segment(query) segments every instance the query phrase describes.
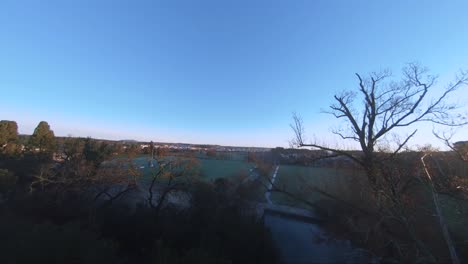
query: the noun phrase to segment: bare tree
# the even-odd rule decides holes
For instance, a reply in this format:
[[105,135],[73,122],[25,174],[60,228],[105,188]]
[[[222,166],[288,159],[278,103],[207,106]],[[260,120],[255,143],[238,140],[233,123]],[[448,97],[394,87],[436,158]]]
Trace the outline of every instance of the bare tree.
[[[311,147],[327,151],[334,156],[338,155],[347,157],[363,168],[374,194],[376,210],[374,213],[377,220],[375,226],[366,231],[382,233],[386,244],[391,243],[393,248],[399,255],[398,259],[435,261],[434,257],[415,233],[416,223],[412,220],[414,215],[410,187],[419,181],[413,171],[416,166],[411,155],[402,156],[397,154],[406,147],[409,141],[417,132],[416,125],[422,122],[426,122],[451,127],[458,127],[468,123],[465,115],[458,114],[459,106],[448,103],[447,97],[458,89],[468,84],[468,72],[461,71],[452,82],[447,85],[438,96],[433,97],[436,92],[436,77],[428,74],[428,70],[413,63],[407,65],[403,70],[403,78],[399,81],[392,81],[390,72],[371,73],[366,79],[357,73],[358,85],[357,91],[347,91],[334,96],[335,102],[325,112],[344,122],[345,126],[331,131],[342,139],[357,143],[362,151],[348,151],[343,149],[331,147],[317,142],[306,142],[303,121],[298,115],[294,114],[291,126],[295,134],[294,145],[300,147]],[[383,146],[388,145],[387,137],[405,128],[413,128],[407,136],[391,141],[392,146],[381,152]],[[405,230],[406,238],[395,234],[395,225]],[[409,242],[410,247],[402,246]]]
[[[108,206],[129,192],[137,188],[137,179],[140,173],[136,171],[130,159],[119,159],[103,162],[99,159],[90,159],[85,155],[93,150],[90,149],[91,144],[85,145],[89,143],[97,144],[91,139],[67,138],[63,140],[62,155],[63,161],[56,164],[44,164],[29,186],[30,192],[32,193],[38,190],[44,190],[54,194],[55,200],[59,201],[69,196],[74,195],[83,199],[92,199],[93,204],[98,203],[102,206]],[[102,145],[92,145],[98,149],[102,149]],[[100,155],[94,155],[95,158]]]
[[198,174],[199,165],[197,160],[193,158],[179,158],[169,157],[162,155],[156,155],[155,160],[157,165],[151,168],[151,172],[150,174],[151,180],[148,187],[148,195],[147,200],[150,207],[154,210],[156,217],[157,217],[169,195],[172,193],[180,191],[184,192],[195,179]]
[[456,264],[460,263],[453,241],[450,235],[448,226],[442,212],[440,204],[439,197],[433,182],[433,177],[432,177],[427,164],[425,158],[431,154],[426,152],[421,158],[421,162],[428,180],[430,188],[432,195],[436,215],[438,218],[440,227],[451,256],[452,263]]
[[[346,91],[339,95],[334,96],[335,102],[325,112],[340,120],[344,120],[347,126],[343,129],[334,130],[333,133],[345,140],[357,141],[362,151],[361,155],[343,150],[322,145],[315,142],[310,143],[305,142],[303,120],[294,113],[292,128],[295,134],[294,145],[301,147],[312,147],[332,152],[336,154],[346,156],[363,167],[373,188],[377,189],[378,162],[380,158],[377,153],[376,149],[385,136],[401,128],[410,127],[420,122],[429,122],[446,126],[460,126],[468,123],[466,117],[456,113],[457,105],[446,103],[447,96],[468,83],[468,72],[460,72],[453,82],[449,83],[440,95],[434,99],[430,97],[430,93],[434,90],[437,77],[428,74],[428,70],[412,62],[404,68],[402,81],[390,81],[391,73],[387,71],[372,73],[365,79],[356,73],[358,81],[358,92]],[[387,153],[387,158],[392,157],[406,146],[408,142],[416,133],[418,129],[414,129],[411,133],[402,140],[398,142],[391,153]]]
[[468,143],[466,140],[465,142],[461,141],[453,143],[452,139],[455,134],[455,130],[451,130],[449,131],[441,132],[433,131],[433,134],[439,139],[451,150],[457,155],[459,159],[463,161],[468,162]]

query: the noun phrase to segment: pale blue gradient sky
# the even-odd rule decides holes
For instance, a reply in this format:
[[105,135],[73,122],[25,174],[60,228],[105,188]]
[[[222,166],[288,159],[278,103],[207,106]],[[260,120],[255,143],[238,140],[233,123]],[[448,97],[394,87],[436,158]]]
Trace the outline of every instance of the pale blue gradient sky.
[[[92,136],[101,138],[146,140],[234,145],[287,146],[292,135],[289,125],[294,110],[304,117],[309,134],[333,142],[328,129],[333,124],[329,116],[319,114],[331,101],[335,92],[356,87],[355,72],[365,73],[389,67],[397,74],[406,62],[419,61],[441,76],[441,85],[460,68],[468,68],[468,1],[208,1],[34,1],[9,0],[0,2],[0,119],[18,120],[21,133],[31,133],[40,120],[47,120],[58,135]],[[426,125],[413,143],[435,142],[430,133],[431,127]],[[466,104],[468,95],[466,87],[456,98]],[[458,139],[468,135],[468,129],[459,130]]]

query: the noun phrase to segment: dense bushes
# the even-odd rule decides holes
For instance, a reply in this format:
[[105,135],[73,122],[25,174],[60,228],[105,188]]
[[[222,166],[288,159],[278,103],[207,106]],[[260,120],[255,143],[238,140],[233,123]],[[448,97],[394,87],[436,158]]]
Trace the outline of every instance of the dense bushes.
[[35,223],[16,217],[3,215],[0,221],[0,247],[2,251],[0,255],[0,262],[8,264],[19,263],[93,263],[119,263],[115,250],[115,246],[113,242],[103,239],[99,239],[97,233],[82,229],[78,223],[69,223],[65,225],[57,225],[50,223]]
[[120,252],[134,261],[157,263],[275,263],[277,258],[269,234],[262,224],[253,217],[242,214],[242,208],[236,203],[236,199],[227,199],[226,194],[231,192],[220,192],[220,188],[208,183],[196,183],[190,190],[192,197],[192,206],[188,209],[182,211],[173,207],[167,207],[157,215],[149,208],[143,205],[138,206],[133,213],[121,207],[113,207],[105,210],[100,219],[100,228],[104,237],[120,243]]
[[13,189],[17,181],[17,176],[5,169],[0,169],[0,194],[5,194]]
[[[89,198],[90,190],[69,187],[75,181],[68,181],[67,174],[78,170],[64,170],[48,185],[37,185],[32,193],[29,188],[28,178],[24,178],[21,184],[8,180],[13,174],[8,170],[1,170],[1,176],[9,190],[15,188],[11,198],[0,203],[0,246],[1,250],[0,263],[276,263],[277,257],[268,232],[256,217],[245,213],[238,183],[226,181],[217,181],[213,183],[195,182],[184,192],[191,197],[190,207],[179,208],[169,204],[158,212],[145,203],[134,206],[124,198],[104,207]],[[28,167],[29,159],[19,159],[14,162],[13,169]],[[41,167],[34,165],[34,169],[38,173]],[[60,165],[53,169],[59,171]]]

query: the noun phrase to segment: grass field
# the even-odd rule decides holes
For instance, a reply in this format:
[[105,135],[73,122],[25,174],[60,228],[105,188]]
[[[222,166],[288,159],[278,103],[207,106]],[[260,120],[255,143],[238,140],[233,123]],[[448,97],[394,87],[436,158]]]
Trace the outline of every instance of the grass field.
[[231,152],[223,151],[220,151],[216,152],[216,157],[212,157],[208,156],[205,152],[200,152],[195,154],[196,157],[202,159],[221,159],[235,161],[245,161],[247,157],[247,153],[243,152]]
[[[351,182],[353,186],[364,186],[361,182],[363,177],[359,177],[361,172],[349,170],[329,168],[322,168],[288,165],[281,165],[279,169],[275,183],[276,186],[310,202],[315,202],[321,199],[328,199],[328,198],[316,192],[312,191],[314,187],[327,192],[349,202],[360,202],[358,201],[352,201],[356,196],[353,190],[350,190]],[[275,192],[270,196],[273,202],[280,204],[308,208],[305,204],[299,202],[295,199],[291,198],[284,194],[279,192]]]
[[213,180],[217,178],[224,178],[234,176],[241,174],[248,175],[250,169],[254,167],[253,163],[248,163],[243,161],[235,160],[227,160],[205,159],[200,159],[200,177],[204,180]]
[[[229,177],[236,176],[241,174],[248,175],[250,169],[254,167],[254,164],[239,160],[232,160],[212,159],[204,158],[198,160],[200,166],[199,169],[199,175],[200,179],[208,181],[214,180],[218,178],[224,178]],[[142,173],[143,177],[146,178],[151,175],[151,168],[149,168],[148,159],[147,157],[134,158],[134,162],[139,169]]]

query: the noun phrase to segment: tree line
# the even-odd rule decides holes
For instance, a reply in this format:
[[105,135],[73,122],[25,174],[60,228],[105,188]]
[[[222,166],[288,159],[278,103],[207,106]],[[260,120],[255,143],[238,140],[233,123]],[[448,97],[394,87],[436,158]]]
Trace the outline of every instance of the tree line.
[[19,136],[16,121],[0,121],[0,130],[0,243],[0,262],[5,263],[264,263],[276,263],[278,258],[269,232],[254,215],[244,213],[250,192],[235,179],[205,182],[198,179],[198,165],[194,158],[169,156],[163,151],[153,151],[154,145],[149,146],[154,158],[145,165],[146,170],[141,170],[134,159],[141,151],[139,147],[130,145],[123,149],[121,144],[85,138],[56,138],[47,122],[41,122],[29,138]]
[[20,153],[24,150],[29,151],[34,151],[45,154],[51,154],[55,152],[57,148],[57,144],[54,133],[47,122],[43,121],[40,122],[35,129],[32,135],[24,146],[20,143],[17,123],[15,121],[1,120],[0,123],[0,145],[2,154],[7,155],[16,155]]

